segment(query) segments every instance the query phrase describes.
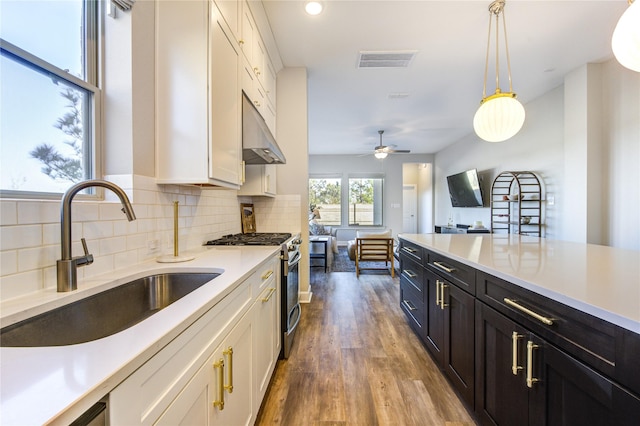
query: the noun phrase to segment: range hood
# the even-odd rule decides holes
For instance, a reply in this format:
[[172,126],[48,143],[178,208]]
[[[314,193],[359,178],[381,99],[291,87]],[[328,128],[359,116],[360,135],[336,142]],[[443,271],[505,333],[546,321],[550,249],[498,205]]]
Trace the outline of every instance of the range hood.
[[264,120],[257,110],[243,92],[242,101],[242,133],[243,159],[246,164],[282,164],[286,163],[286,159],[277,144],[270,130],[267,126]]

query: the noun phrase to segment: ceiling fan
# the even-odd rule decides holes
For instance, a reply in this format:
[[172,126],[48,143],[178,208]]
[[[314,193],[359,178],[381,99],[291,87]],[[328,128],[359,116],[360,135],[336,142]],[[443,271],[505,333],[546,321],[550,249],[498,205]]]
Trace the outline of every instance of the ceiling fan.
[[380,141],[379,145],[375,147],[374,152],[374,156],[378,159],[382,159],[386,158],[388,154],[393,153],[410,153],[410,150],[395,150],[389,147],[382,144],[382,136],[385,130],[378,130],[380,137]]

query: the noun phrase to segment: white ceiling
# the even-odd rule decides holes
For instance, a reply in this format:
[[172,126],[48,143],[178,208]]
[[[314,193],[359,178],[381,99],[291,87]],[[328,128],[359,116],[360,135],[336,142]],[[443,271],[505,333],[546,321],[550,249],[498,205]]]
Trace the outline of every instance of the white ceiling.
[[[309,154],[371,154],[379,141],[378,129],[384,130],[383,143],[417,153],[434,153],[473,132],[472,119],[481,99],[489,21],[488,1],[404,1],[324,0],[324,12],[316,17],[305,14],[303,0],[262,0],[284,67],[307,67],[308,76]],[[612,57],[610,38],[617,21],[627,7],[627,0],[585,1],[539,1],[507,0],[505,10],[514,91],[523,105],[562,83],[566,73],[588,62],[600,62]],[[358,55],[361,50],[375,51],[416,50],[418,55],[407,69],[356,69]],[[495,71],[490,70],[486,91],[491,95],[495,90]],[[508,91],[506,73],[501,78],[501,90]],[[408,94],[408,97],[394,98],[396,94]],[[496,61],[494,52],[489,63]]]

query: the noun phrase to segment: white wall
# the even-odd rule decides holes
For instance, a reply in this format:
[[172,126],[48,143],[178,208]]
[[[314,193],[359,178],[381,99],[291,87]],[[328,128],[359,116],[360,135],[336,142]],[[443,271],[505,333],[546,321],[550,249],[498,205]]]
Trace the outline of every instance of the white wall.
[[[308,161],[307,78],[306,68],[284,68],[278,72],[277,81],[277,142],[285,154],[287,160],[286,164],[277,166],[277,193],[282,194],[295,195],[298,199],[299,210],[294,218],[304,242],[308,242],[308,219],[307,215],[308,205]],[[312,292],[309,283],[309,267],[308,244],[303,243],[301,247],[301,260],[299,269],[301,301],[310,301]]]
[[428,154],[398,154],[389,156],[383,160],[377,160],[371,155],[360,156],[356,155],[309,155],[309,175],[320,174],[338,174],[346,178],[351,174],[368,173],[384,174],[385,179],[383,193],[384,202],[383,211],[383,223],[386,228],[390,228],[395,236],[402,230],[402,199],[403,163],[433,163],[433,156]]
[[[544,234],[548,238],[595,243],[640,250],[640,145],[640,74],[624,69],[613,60],[598,65],[590,64],[567,75],[565,84],[525,104],[527,116],[522,131],[508,141],[494,144],[482,141],[474,134],[469,135],[454,145],[435,154],[436,224],[444,224],[451,212],[455,223],[472,224],[476,219],[490,225],[490,208],[451,208],[445,176],[476,167],[484,178],[492,181],[499,172],[510,170],[528,170],[536,172],[543,182],[543,195],[547,198],[552,195],[556,204],[544,206],[545,224]],[[590,211],[588,207],[601,206],[602,212]],[[598,227],[597,231],[591,232],[591,227]]]

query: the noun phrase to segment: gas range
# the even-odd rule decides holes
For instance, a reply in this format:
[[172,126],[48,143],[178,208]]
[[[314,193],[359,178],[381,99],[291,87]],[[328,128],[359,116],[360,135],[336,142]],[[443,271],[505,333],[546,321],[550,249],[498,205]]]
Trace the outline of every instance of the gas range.
[[208,241],[203,245],[211,245],[215,246],[222,245],[230,245],[234,246],[239,245],[257,245],[261,246],[280,245],[286,242],[292,235],[289,233],[252,233],[244,234],[240,233],[238,234],[229,234],[215,240]]

